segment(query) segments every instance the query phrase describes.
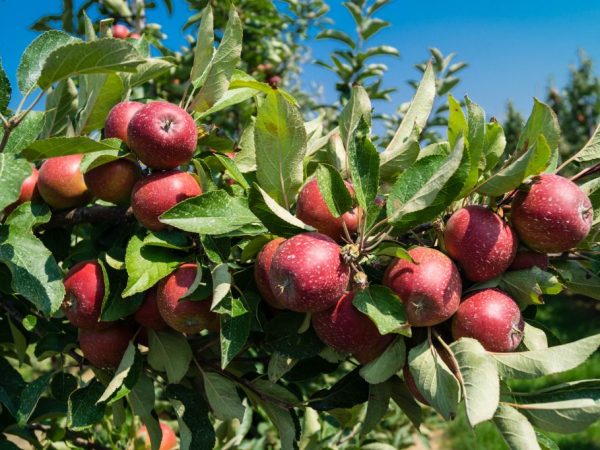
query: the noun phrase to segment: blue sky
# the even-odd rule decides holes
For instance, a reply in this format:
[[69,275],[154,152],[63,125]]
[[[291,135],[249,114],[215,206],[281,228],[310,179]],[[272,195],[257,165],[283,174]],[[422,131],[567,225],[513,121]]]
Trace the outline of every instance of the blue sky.
[[[533,96],[543,97],[545,87],[552,83],[562,87],[567,78],[569,64],[577,63],[577,49],[583,49],[600,65],[600,2],[573,0],[568,2],[563,0],[505,0],[501,2],[471,1],[451,2],[444,1],[422,2],[395,0],[378,14],[393,24],[374,39],[374,44],[386,44],[396,46],[401,51],[401,59],[387,58],[381,60],[390,66],[384,85],[398,88],[391,105],[375,104],[377,110],[390,111],[410,97],[411,91],[405,81],[418,76],[413,64],[427,58],[427,48],[434,46],[440,48],[444,54],[454,51],[458,53],[457,58],[468,62],[470,67],[462,72],[463,81],[454,91],[456,96],[468,95],[491,115],[503,118],[507,100],[512,99],[518,109],[525,113],[530,110]],[[57,12],[63,0],[0,0],[0,53],[5,69],[13,82],[20,54],[37,34],[27,29],[28,25],[43,14]],[[161,1],[157,0],[160,9],[150,12],[149,21],[163,23],[163,30],[169,37],[167,44],[176,49],[185,42],[180,28],[189,14],[184,2],[174,0],[175,14],[168,18]],[[324,85],[327,99],[335,99],[334,84],[336,79],[323,69],[309,64],[305,69],[306,82],[316,81]],[[330,16],[338,27],[353,33],[352,21],[339,0],[328,0],[331,8]],[[313,57],[327,58],[328,53],[338,45],[333,41],[311,41]]]

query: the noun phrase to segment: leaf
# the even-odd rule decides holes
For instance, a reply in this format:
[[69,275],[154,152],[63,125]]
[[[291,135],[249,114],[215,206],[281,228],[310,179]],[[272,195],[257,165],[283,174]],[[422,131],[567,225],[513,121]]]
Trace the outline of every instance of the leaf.
[[136,415],[143,417],[151,415],[155,402],[155,393],[153,380],[143,372],[139,376],[136,383],[128,394],[127,398],[131,406],[132,412]]
[[483,152],[485,159],[485,167],[484,171],[490,171],[494,169],[504,152],[506,145],[506,139],[504,131],[501,125],[495,121],[486,124]]
[[56,82],[75,75],[98,73],[127,72],[135,72],[137,66],[145,61],[139,54],[133,45],[124,40],[103,38],[95,41],[70,43],[55,50],[49,54],[43,66],[39,79],[38,84],[42,89],[46,89]]
[[339,217],[352,208],[353,204],[352,198],[342,178],[337,170],[332,166],[325,164],[321,164],[317,167],[316,176],[319,190],[329,210],[334,217]]
[[46,223],[50,220],[51,216],[50,208],[46,204],[26,202],[17,207],[5,220],[5,225],[10,225],[23,232],[30,231],[37,225]]
[[326,411],[338,408],[349,408],[367,401],[369,394],[369,386],[359,374],[359,370],[355,369],[347,374],[333,385],[329,388],[318,391],[313,394],[309,401],[309,406],[318,411]]
[[0,211],[4,210],[7,206],[17,201],[19,197],[22,183],[27,177],[31,175],[32,171],[31,165],[24,159],[20,158],[13,154],[0,153],[0,183],[2,187],[0,191]]
[[418,431],[422,421],[422,411],[421,407],[415,400],[408,388],[405,382],[401,380],[398,376],[393,376],[388,382],[391,386],[391,396],[394,401],[406,415]]
[[170,400],[178,417],[179,424],[180,446],[180,450],[211,449],[215,446],[215,433],[209,418],[209,410],[204,400],[196,391],[186,388],[181,385],[174,385],[172,384],[167,386],[165,393]]
[[390,23],[381,19],[377,18],[368,18],[363,22],[362,33],[362,38],[366,41],[382,29],[386,27],[390,26]]
[[137,66],[135,73],[131,74],[129,81],[129,87],[135,87],[140,86],[150,81],[158,78],[169,71],[170,69],[174,67],[174,63],[166,59],[158,58],[148,58],[145,62]]
[[255,172],[256,168],[255,144],[254,140],[255,128],[255,118],[252,117],[249,123],[241,133],[238,145],[242,149],[236,155],[236,163],[240,171],[243,173]]
[[396,333],[411,337],[410,327],[407,321],[404,306],[399,297],[388,288],[380,285],[370,285],[367,289],[357,292],[354,297],[352,303],[358,310],[369,317],[377,327],[379,332],[383,335],[392,333]]
[[115,138],[105,139],[100,141],[96,141],[86,136],[77,136],[73,137],[55,137],[36,141],[31,143],[23,150],[22,155],[31,161],[34,161],[53,157],[78,154],[83,154],[102,151],[119,151],[121,148],[121,141]]
[[369,394],[366,414],[361,427],[361,436],[365,435],[377,427],[387,412],[391,395],[391,386],[387,383],[381,383],[379,384],[371,384],[369,387]]
[[504,272],[500,279],[499,287],[510,295],[519,305],[522,310],[528,305],[535,304],[543,304],[542,294],[559,294],[562,290],[562,286],[557,277],[550,273],[542,270],[536,267],[524,270]]
[[164,223],[185,231],[196,233],[214,235],[224,234],[250,224],[258,222],[257,218],[249,209],[245,200],[238,197],[232,197],[223,190],[209,191],[202,195],[185,200],[161,215],[160,220]]
[[118,366],[112,379],[99,399],[96,403],[103,403],[112,404],[129,394],[139,379],[142,369],[142,361],[141,356],[137,351],[134,343],[130,341],[124,354]]
[[532,426],[520,412],[510,406],[504,405],[500,405],[494,417],[493,421],[507,444],[511,450],[541,450],[536,438],[536,434]]
[[449,117],[448,120],[448,141],[452,149],[455,146],[456,142],[461,135],[466,138],[468,131],[468,123],[463,111],[460,103],[449,93],[448,98]]
[[468,126],[466,138],[468,155],[470,163],[469,172],[459,197],[465,196],[476,186],[479,179],[480,169],[482,157],[484,147],[485,133],[485,113],[481,107],[474,103],[466,96]]
[[213,412],[218,419],[225,421],[236,419],[242,421],[244,415],[245,409],[239,396],[236,389],[236,384],[227,378],[215,372],[203,371],[202,373],[205,391],[208,402]]
[[10,102],[12,91],[10,81],[7,75],[0,59],[0,113],[5,114],[7,108]]
[[370,384],[376,384],[385,382],[401,369],[404,366],[406,358],[406,347],[403,337],[397,337],[386,349],[382,354],[362,367],[359,374]]
[[567,344],[551,347],[545,349],[511,353],[491,353],[498,365],[499,374],[503,377],[509,378],[528,379],[563,372],[574,368],[580,365],[591,355],[597,350],[600,345],[600,334],[596,334]]
[[348,151],[349,170],[357,202],[364,211],[368,211],[374,202],[379,186],[379,155],[376,149],[366,135],[368,131],[367,124],[362,120],[349,144]]
[[167,378],[170,383],[178,383],[186,374],[192,359],[192,351],[186,339],[181,333],[171,332],[155,331],[148,328],[149,345],[148,362],[153,369],[167,373]]
[[345,150],[350,148],[350,143],[357,128],[363,120],[369,127],[371,124],[371,112],[372,106],[367,92],[361,85],[352,86],[351,96],[341,112],[339,119],[339,131],[343,141]]
[[268,378],[270,382],[275,383],[294,367],[297,362],[297,360],[281,353],[276,351],[271,354],[268,365],[267,372]]
[[125,93],[125,87],[123,81],[117,74],[110,73],[108,74],[95,74],[85,76],[86,80],[86,91],[80,86],[80,94],[85,101],[83,109],[79,113],[78,129],[78,134],[87,134],[92,131],[104,128],[104,124],[110,111],[116,104],[120,102]]
[[77,98],[78,92],[74,82],[70,78],[59,82],[46,97],[46,116],[42,132],[42,138],[47,138],[53,136],[60,136],[65,134],[68,127],[71,123],[71,119],[75,114],[77,110]]
[[314,331],[312,327],[301,333],[299,331],[302,326],[305,319],[305,314],[301,314],[289,311],[282,311],[273,318],[268,324],[266,328],[266,338],[264,344],[265,350],[269,352],[282,354],[282,356],[297,359],[306,359],[316,356],[323,348],[323,344]]
[[492,419],[498,406],[499,400],[500,387],[498,371],[495,362],[478,341],[468,338],[463,338],[449,345],[458,364],[461,377],[459,381],[462,388],[468,422],[473,427],[482,422]]
[[214,267],[211,271],[213,291],[211,310],[217,308],[220,303],[229,293],[231,289],[232,279],[228,265],[224,263],[221,263]]
[[50,372],[42,375],[26,385],[21,393],[19,400],[19,405],[16,416],[17,422],[20,427],[22,427],[26,424],[33,413],[41,397],[48,387],[51,379],[54,375],[54,372]]
[[[28,114],[25,117],[18,126],[12,132],[4,149],[4,153],[20,154],[22,150],[35,141],[42,130],[44,126],[45,114],[41,112],[33,111]],[[3,129],[0,129],[0,136],[3,136],[4,132]]]
[[258,184],[273,198],[288,209],[303,182],[303,161],[306,151],[307,138],[303,120],[298,108],[290,104],[285,98],[275,91],[267,95],[259,107],[254,131]]
[[102,165],[124,158],[132,159],[132,155],[121,150],[110,150],[103,150],[85,154],[82,159],[80,165],[80,171],[84,174]]
[[379,256],[388,256],[409,261],[410,262],[414,262],[414,261],[406,249],[397,244],[393,243],[383,243],[378,245],[374,252]]
[[557,270],[562,280],[569,291],[589,297],[600,301],[600,277],[591,271],[587,269],[577,261],[556,261],[553,265]]
[[37,37],[26,49],[22,55],[17,71],[18,87],[24,95],[31,90],[37,83],[39,79],[46,61],[53,51],[70,43],[81,42],[80,40],[73,37],[64,32],[56,30],[50,30]]
[[221,302],[220,306],[223,312],[220,311],[220,333],[221,355],[221,368],[225,369],[233,359],[244,347],[249,336],[252,317],[246,306],[242,300],[235,298],[229,297]]
[[544,136],[547,145],[551,151],[558,147],[560,136],[560,127],[555,112],[546,104],[534,98],[534,105],[531,113],[519,138],[517,145],[517,152],[524,152],[529,148],[537,143],[540,136]]
[[200,85],[207,74],[207,70],[213,58],[214,52],[214,21],[212,8],[209,3],[203,10],[200,16],[200,24],[196,40],[196,44],[194,48],[194,56],[192,68],[190,74],[190,81],[195,86]]
[[340,30],[328,29],[329,30],[324,30],[319,33],[316,37],[316,39],[329,39],[336,40],[345,44],[351,48],[351,49],[355,49],[355,44],[352,38],[347,34]]
[[68,406],[67,425],[69,429],[76,431],[85,429],[94,425],[101,421],[104,416],[106,405],[97,402],[104,390],[103,385],[97,381],[93,380],[86,386],[71,393],[68,402]]
[[524,328],[523,343],[528,350],[542,350],[548,347],[548,341],[547,337],[545,333],[542,329],[537,328],[526,322],[525,323]]

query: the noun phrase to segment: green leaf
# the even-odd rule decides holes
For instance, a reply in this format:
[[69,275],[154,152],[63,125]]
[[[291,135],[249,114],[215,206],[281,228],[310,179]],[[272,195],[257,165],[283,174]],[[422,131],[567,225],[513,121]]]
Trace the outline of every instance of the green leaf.
[[537,328],[526,322],[525,322],[524,326],[523,343],[528,350],[542,350],[548,347],[548,340],[545,332],[541,329]]
[[378,384],[371,384],[369,387],[369,395],[366,414],[361,427],[361,436],[365,435],[377,427],[388,410],[389,402],[391,398],[391,386],[387,383],[382,383]]
[[231,297],[228,297],[221,302],[220,307],[220,333],[221,355],[221,366],[224,370],[233,359],[244,347],[249,336],[252,317],[243,300]]
[[397,244],[393,243],[384,243],[377,246],[375,250],[375,254],[379,256],[388,256],[409,261],[414,262],[412,258],[406,249]]
[[7,319],[14,346],[14,350],[18,358],[20,366],[22,365],[25,359],[27,347],[27,341],[25,337],[18,327],[16,327],[8,316]]
[[210,261],[216,264],[220,264],[224,263],[229,259],[231,248],[231,243],[229,239],[225,238],[218,238],[208,235],[200,235],[200,241],[205,252]]
[[267,95],[259,107],[254,131],[258,182],[265,191],[280,204],[289,208],[303,181],[303,161],[306,151],[307,138],[303,120],[299,109],[291,104],[276,91]]
[[54,375],[54,372],[50,372],[40,376],[33,381],[27,384],[21,393],[20,398],[20,403],[18,408],[16,417],[18,425],[22,427],[27,423],[39,401],[41,397],[48,387],[51,379]]
[[104,391],[104,387],[100,382],[93,380],[86,386],[71,393],[68,402],[68,406],[67,425],[69,429],[76,431],[85,429],[94,425],[101,421],[104,416],[106,405],[101,403],[96,403]]
[[405,382],[401,380],[398,376],[395,376],[387,382],[391,384],[392,393],[391,391],[392,398],[417,429],[419,431],[422,420],[422,412],[421,407],[415,400],[408,388]]
[[309,401],[309,406],[318,411],[327,411],[339,408],[349,408],[367,401],[369,393],[369,386],[365,380],[359,375],[359,370],[355,369],[340,379],[332,386],[326,389],[323,389],[314,393]]
[[449,93],[448,98],[449,115],[448,122],[448,141],[452,149],[455,146],[456,142],[461,135],[466,138],[468,131],[468,123],[463,111],[460,103]]
[[468,126],[466,138],[468,155],[470,163],[469,172],[459,197],[465,196],[476,186],[479,179],[480,169],[482,169],[481,165],[485,136],[485,113],[481,107],[474,103],[466,96]]
[[463,394],[468,422],[473,427],[482,422],[492,419],[499,403],[499,397],[500,387],[498,371],[495,362],[478,341],[468,338],[463,338],[449,345],[458,364],[461,376],[459,380]]
[[410,327],[407,321],[404,306],[398,296],[388,288],[380,285],[372,285],[367,288],[356,293],[352,302],[355,307],[361,312],[369,317],[377,327],[381,334],[396,333],[411,337]]
[[370,384],[376,384],[385,382],[401,369],[404,366],[406,358],[406,347],[403,337],[397,337],[386,349],[382,354],[362,367],[359,374]]
[[408,362],[410,372],[414,379],[416,387],[427,401],[444,419],[449,420],[453,419],[456,415],[458,404],[460,400],[460,387],[459,382],[442,359],[435,348],[427,340],[409,351]]
[[86,173],[97,167],[117,160],[123,158],[127,158],[132,159],[131,154],[127,153],[123,150],[118,150],[103,150],[85,154],[84,155],[80,164],[80,170],[82,173]]
[[78,134],[87,134],[95,130],[103,128],[108,114],[113,107],[122,100],[125,93],[125,87],[122,79],[115,73],[107,74],[96,74],[84,76],[85,82],[80,84],[80,98],[84,98],[84,105],[79,114],[79,119],[77,127]]
[[342,31],[338,30],[328,29],[329,30],[324,30],[319,33],[316,37],[316,39],[330,39],[338,41],[343,43],[350,47],[351,49],[355,49],[355,44],[353,39],[347,34]]
[[147,416],[151,415],[155,402],[155,393],[153,380],[149,376],[142,372],[130,392],[128,393],[127,397],[132,409],[133,413],[143,418]]
[[541,450],[536,438],[536,434],[532,426],[520,412],[510,406],[504,405],[500,405],[497,410],[493,419],[494,423],[500,432],[506,443],[511,450]]
[[24,95],[29,91],[37,84],[47,59],[56,50],[65,45],[81,41],[61,31],[56,30],[52,30],[44,33],[36,38],[26,49],[22,55],[17,71],[17,76],[19,88]]
[[[256,81],[253,77],[239,70],[234,70],[230,81],[229,88],[217,102],[208,109],[197,114],[196,118],[200,119],[229,107],[243,102],[255,96],[260,92],[269,93],[273,90],[268,84]],[[284,95],[283,91],[278,91]]]
[[223,190],[209,191],[202,195],[185,200],[164,213],[160,218],[161,222],[182,230],[195,233],[215,235],[224,234],[250,224],[257,223],[258,219],[247,206],[247,202],[243,199],[238,197],[232,197]]
[[42,89],[46,89],[56,82],[69,77],[77,75],[97,73],[128,72],[135,72],[137,66],[144,62],[144,59],[140,56],[135,47],[125,40],[111,39],[105,39],[88,42],[75,42],[58,48],[48,55],[38,80],[38,84]]
[[[28,114],[25,117],[18,126],[12,132],[4,149],[4,153],[19,154],[25,148],[35,141],[42,130],[44,126],[45,114],[41,112],[33,111]],[[0,129],[0,137],[4,134],[3,129]]]
[[10,225],[23,232],[30,231],[37,225],[46,223],[50,220],[51,216],[50,208],[46,204],[26,202],[17,207],[8,217],[5,221],[5,225]]
[[67,401],[70,394],[76,390],[78,386],[78,380],[75,376],[68,373],[58,373],[53,378],[50,384],[51,393],[53,398],[63,401]]
[[381,19],[377,18],[368,18],[363,22],[363,26],[361,27],[362,35],[363,40],[367,40],[373,36],[382,29],[386,27],[390,26],[390,23]]
[[231,289],[232,277],[227,264],[226,263],[222,263],[215,266],[211,271],[212,283],[213,289],[211,310],[216,309],[221,302],[229,293]]
[[78,92],[74,82],[70,78],[59,82],[46,97],[46,116],[41,136],[43,138],[48,138],[52,136],[60,136],[65,134],[77,110],[77,98]]
[[129,87],[136,87],[142,85],[147,82],[158,78],[169,71],[170,69],[174,67],[174,63],[166,59],[160,58],[148,58],[145,62],[137,66],[137,71],[129,77]]
[[266,338],[264,344],[265,350],[274,353],[276,352],[286,357],[297,359],[305,359],[316,356],[323,348],[323,344],[314,331],[312,327],[301,333],[299,332],[305,320],[305,315],[288,311],[282,311],[269,322],[266,328]]
[[124,397],[130,393],[136,384],[142,371],[142,360],[141,356],[137,351],[134,343],[130,341],[113,377],[100,398],[98,399],[97,403],[106,403],[110,405]]
[[351,95],[349,100],[344,107],[339,118],[339,130],[344,144],[344,148],[349,149],[351,141],[356,130],[363,120],[370,128],[371,122],[371,111],[372,107],[367,91],[361,86],[357,85],[352,87]]
[[483,152],[485,159],[485,167],[484,171],[491,171],[496,166],[503,154],[506,146],[506,139],[504,131],[501,125],[495,121],[486,124]]
[[511,353],[492,353],[493,357],[497,362],[500,375],[507,378],[528,379],[563,372],[574,368],[580,365],[591,355],[597,350],[600,345],[600,334],[596,334],[567,344],[551,347],[545,349]]
[[358,203],[364,211],[368,211],[374,202],[379,186],[379,155],[376,149],[367,136],[368,130],[367,124],[362,120],[352,138],[349,145],[348,152],[349,170],[351,177],[356,198]]
[[228,171],[232,178],[238,183],[245,189],[249,189],[250,186],[243,175],[238,168],[236,162],[230,158],[226,156],[218,154],[214,154],[213,158],[217,159],[224,170]]
[[232,381],[217,373],[204,371],[202,373],[205,391],[208,402],[216,417],[221,420],[226,421],[236,419],[242,420],[244,415],[245,409],[239,396],[236,389],[236,384]]
[[589,297],[600,301],[600,277],[592,271],[584,267],[583,265],[576,261],[556,261],[553,265],[557,270],[564,284],[569,291]]
[[24,159],[20,158],[13,154],[0,153],[0,184],[2,188],[0,191],[0,212],[18,199],[20,192],[22,183],[32,172],[31,165]]
[[203,398],[194,390],[186,388],[181,385],[176,385],[170,384],[165,391],[166,396],[170,399],[178,418],[179,424],[180,446],[180,450],[212,449],[215,444],[215,433],[209,417],[209,410]]
[[519,305],[522,310],[528,305],[535,304],[543,304],[542,294],[546,294],[555,295],[562,291],[562,286],[557,277],[536,267],[524,270],[506,272],[500,277],[499,287],[510,295]]
[[32,161],[53,157],[77,154],[83,154],[108,150],[117,151],[121,149],[121,140],[113,138],[97,141],[85,136],[76,136],[74,137],[55,137],[36,141],[29,144],[22,152],[23,156]]
[[534,105],[531,113],[519,138],[517,145],[517,150],[520,154],[538,142],[539,137],[543,135],[548,146],[551,152],[558,147],[560,136],[560,129],[557,117],[552,108],[537,99],[534,98]]
[[270,355],[267,371],[268,378],[270,382],[275,383],[280,379],[293,368],[298,361],[277,351],[275,351]]
[[200,16],[200,24],[194,50],[194,56],[193,65],[190,74],[190,81],[195,86],[202,84],[208,72],[207,72],[214,55],[214,21],[212,8],[209,3],[203,10]]
[[187,372],[193,356],[191,348],[185,337],[181,333],[171,332],[155,331],[148,328],[149,345],[148,362],[152,368],[158,371],[165,372],[170,383],[177,383],[183,379]]
[[6,73],[2,64],[2,60],[0,58],[0,113],[5,115],[5,113],[10,101],[12,92],[10,81]]
[[353,204],[352,198],[342,178],[337,170],[332,166],[325,164],[320,164],[317,168],[316,174],[319,190],[329,210],[334,217],[339,217],[352,208]]

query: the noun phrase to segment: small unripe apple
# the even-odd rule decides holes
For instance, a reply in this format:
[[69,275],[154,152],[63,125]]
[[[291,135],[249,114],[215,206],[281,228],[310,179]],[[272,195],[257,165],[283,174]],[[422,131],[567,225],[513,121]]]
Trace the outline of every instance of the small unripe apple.
[[75,264],[68,272],[63,282],[65,289],[65,297],[61,307],[70,323],[79,328],[96,328],[101,327],[100,320],[101,309],[105,293],[105,289],[103,272],[99,263],[95,260],[87,260]]
[[162,330],[167,328],[168,324],[165,322],[160,313],[158,307],[157,287],[155,286],[146,292],[143,302],[135,313],[134,316],[135,321],[142,326],[148,328],[155,330]]
[[561,176],[552,174],[544,174],[533,178],[530,185],[518,191],[513,200],[511,210],[511,220],[522,242],[534,251],[545,253],[552,253],[565,252],[578,245],[589,233],[593,218],[593,209],[589,198],[575,183]]
[[126,350],[129,343],[135,334],[135,330],[127,323],[116,323],[107,328],[97,329],[80,329],[79,334],[79,344],[85,358],[94,366],[98,368],[117,368]]
[[190,263],[182,265],[171,274],[166,277],[159,283],[157,291],[157,302],[159,311],[165,322],[172,328],[182,333],[189,334],[198,333],[203,330],[215,331],[219,330],[219,318],[216,313],[210,311],[211,303],[210,298],[199,301],[186,300],[182,298],[192,285],[196,277],[197,265]]
[[499,216],[487,208],[479,205],[470,205],[455,212],[448,221],[444,233],[444,240],[448,254],[459,263],[468,279],[475,282],[479,282],[492,279],[506,271],[515,257],[518,245],[518,241],[512,228]]
[[[343,223],[345,223],[351,235],[356,232],[358,228],[359,216],[359,209],[355,208],[336,218],[331,214],[319,189],[317,179],[312,179],[304,185],[299,194],[296,209],[296,216],[305,223],[315,228],[318,232],[326,235],[339,242],[341,241],[344,236]],[[354,196],[354,190],[349,182],[345,182],[347,188],[350,194]]]
[[176,105],[166,102],[158,101],[147,104],[134,115],[128,125],[128,144],[132,150],[144,164],[154,169],[166,170],[175,168],[190,161],[196,149],[198,135],[195,123],[191,115]]
[[23,180],[20,191],[18,199],[14,202],[5,208],[4,213],[7,215],[11,213],[17,206],[26,202],[39,200],[41,197],[37,186],[39,173],[35,167],[32,167],[32,173],[27,177]]
[[134,185],[131,197],[131,204],[134,215],[142,225],[151,230],[158,231],[167,227],[159,221],[159,217],[178,203],[188,198],[197,196],[202,194],[202,189],[194,177],[188,173],[176,170],[165,172],[157,172],[141,179]]
[[408,322],[415,327],[436,325],[450,318],[456,311],[459,306],[462,286],[460,275],[456,266],[447,256],[437,250],[424,247],[417,247],[407,251],[414,262],[402,259],[395,259],[384,273],[383,284],[396,292],[404,304]]
[[457,340],[462,337],[469,337],[478,340],[486,350],[493,352],[509,352],[515,350],[523,338],[524,322],[518,306],[512,298],[499,289],[486,288],[475,292],[465,297],[452,320],[452,336]]
[[89,202],[91,196],[85,183],[83,174],[80,170],[80,164],[83,156],[82,154],[72,155],[50,158],[43,163],[39,171],[38,184],[38,190],[44,201],[53,208],[60,209],[82,206]]
[[393,339],[392,335],[381,335],[376,327],[369,317],[356,309],[352,303],[354,292],[342,294],[334,308],[312,314],[312,324],[316,333],[323,342],[339,352],[352,354],[363,364],[373,360],[383,352]]
[[110,111],[105,122],[104,129],[104,138],[118,138],[127,144],[127,132],[128,126],[133,116],[141,109],[145,106],[143,103],[132,101],[126,101],[116,104]]
[[339,245],[329,237],[319,233],[310,232],[297,235],[287,240],[281,244],[274,254],[269,275],[271,288],[278,302],[284,305],[286,309],[299,312],[316,312],[325,310],[335,305],[346,289],[349,281],[350,268],[342,259]]
[[537,267],[543,270],[547,270],[549,266],[549,258],[547,254],[534,252],[533,251],[519,250],[516,255],[514,260],[508,270],[513,271],[529,269],[533,267]]
[[125,158],[121,158],[99,166],[85,173],[84,178],[86,184],[91,193],[96,197],[102,200],[117,204],[128,204],[130,200],[132,189],[136,182],[140,179],[142,174],[139,166],[130,160]]
[[269,275],[273,256],[279,245],[286,240],[283,238],[276,238],[265,245],[257,255],[254,267],[254,276],[257,287],[263,299],[271,306],[278,309],[284,309],[285,305],[279,302],[273,293],[270,286]]
[[[162,433],[162,437],[159,449],[157,450],[170,450],[174,449],[177,445],[177,438],[175,433],[171,427],[167,424],[163,422],[159,422]],[[151,444],[150,437],[147,430],[146,426],[142,426],[139,430],[137,434],[138,437],[144,440],[145,448],[147,450],[151,450]]]
[[125,25],[117,23],[113,25],[112,29],[112,33],[113,37],[119,39],[123,39],[127,38],[129,34],[129,30]]

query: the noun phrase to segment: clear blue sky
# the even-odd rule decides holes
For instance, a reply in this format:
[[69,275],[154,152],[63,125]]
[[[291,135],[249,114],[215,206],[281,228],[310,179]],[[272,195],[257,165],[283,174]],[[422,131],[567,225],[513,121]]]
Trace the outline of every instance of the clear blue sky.
[[[463,73],[463,81],[455,90],[455,95],[460,96],[467,94],[490,114],[503,118],[506,100],[512,99],[520,111],[528,113],[534,96],[542,97],[546,86],[552,81],[560,87],[567,80],[568,66],[576,62],[578,49],[584,49],[600,65],[600,2],[577,0],[507,0],[494,2],[477,0],[454,2],[441,1],[425,2],[396,0],[379,13],[393,24],[377,36],[374,43],[394,45],[401,51],[401,59],[386,58],[381,60],[390,66],[384,85],[400,88],[394,96],[394,106],[375,105],[382,110],[390,111],[395,106],[407,100],[411,92],[405,81],[418,75],[412,65],[428,57],[427,48],[435,45],[446,54],[452,51],[457,52],[459,59],[467,61],[471,65]],[[59,11],[62,0],[0,0],[0,53],[4,66],[13,82],[20,54],[36,35],[26,27],[42,15]],[[150,21],[162,23],[164,32],[169,36],[167,43],[174,49],[185,43],[180,28],[189,14],[184,2],[174,0],[175,15],[168,17],[160,0],[156,0],[160,8],[150,12]],[[323,83],[328,100],[335,98],[333,87],[335,79],[324,70],[309,64],[305,69],[305,80]],[[338,26],[352,33],[352,23],[340,0],[328,0],[331,7],[330,16]],[[314,57],[323,58],[338,44],[332,41],[311,42]]]

